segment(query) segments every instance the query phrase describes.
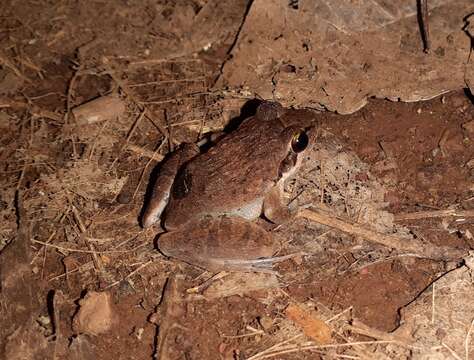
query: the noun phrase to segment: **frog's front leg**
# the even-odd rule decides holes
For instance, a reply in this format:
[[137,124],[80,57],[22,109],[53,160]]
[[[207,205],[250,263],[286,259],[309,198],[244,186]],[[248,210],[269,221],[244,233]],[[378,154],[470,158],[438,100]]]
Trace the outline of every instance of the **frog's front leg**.
[[158,247],[161,252],[166,255],[211,271],[246,271],[271,272],[272,264],[279,259],[272,257],[279,248],[279,243],[274,240],[272,235],[256,224],[239,217],[222,216],[217,218],[207,217],[189,222],[178,230],[160,235],[158,242]]
[[273,188],[269,190],[265,196],[263,204],[263,213],[265,217],[272,222],[276,224],[281,224],[291,219],[294,215],[296,211],[296,207],[287,205],[283,198],[283,184],[276,184]]
[[142,225],[146,228],[157,222],[160,218],[170,198],[170,192],[176,176],[180,168],[188,161],[199,153],[199,149],[195,144],[187,143],[174,152],[165,160],[160,169],[159,174],[153,187],[151,196],[145,207],[145,210],[142,217]]

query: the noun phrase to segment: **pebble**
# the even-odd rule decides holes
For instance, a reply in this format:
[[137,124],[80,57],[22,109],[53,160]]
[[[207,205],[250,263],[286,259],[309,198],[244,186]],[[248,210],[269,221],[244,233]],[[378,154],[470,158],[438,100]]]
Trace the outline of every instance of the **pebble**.
[[92,335],[99,335],[108,332],[117,322],[116,313],[113,311],[111,295],[107,292],[99,292],[89,291],[84,298],[79,301],[80,308],[73,320],[73,328],[76,333],[82,333]]

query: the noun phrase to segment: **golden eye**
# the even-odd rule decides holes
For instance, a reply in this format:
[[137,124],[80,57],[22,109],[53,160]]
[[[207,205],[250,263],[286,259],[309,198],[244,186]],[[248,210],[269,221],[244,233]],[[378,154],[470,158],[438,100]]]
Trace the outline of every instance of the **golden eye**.
[[308,136],[305,132],[301,130],[294,134],[291,144],[292,150],[297,153],[301,152],[301,151],[305,150],[309,142]]

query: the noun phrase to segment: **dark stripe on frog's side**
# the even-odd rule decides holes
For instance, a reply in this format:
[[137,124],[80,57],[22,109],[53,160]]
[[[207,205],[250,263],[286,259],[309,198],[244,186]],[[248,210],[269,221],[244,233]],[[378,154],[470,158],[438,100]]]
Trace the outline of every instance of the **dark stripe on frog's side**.
[[193,185],[192,181],[193,179],[191,172],[187,171],[186,165],[179,170],[179,171],[176,177],[172,186],[172,196],[177,199],[181,199],[185,197],[191,190]]

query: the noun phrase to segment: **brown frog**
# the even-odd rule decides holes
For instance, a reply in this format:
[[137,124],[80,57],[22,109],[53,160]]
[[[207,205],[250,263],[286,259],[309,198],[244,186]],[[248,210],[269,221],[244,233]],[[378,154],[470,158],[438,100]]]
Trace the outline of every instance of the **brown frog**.
[[280,223],[288,218],[292,212],[283,202],[283,185],[285,180],[295,175],[302,162],[309,140],[307,132],[299,126],[287,124],[289,117],[285,116],[286,110],[276,103],[264,102],[257,109],[256,115],[243,121],[238,129],[223,138],[207,152],[201,154],[196,145],[187,144],[173,154],[163,163],[150,200],[145,209],[142,221],[144,227],[149,227],[164,216],[163,226],[168,231],[158,237],[158,248],[164,254],[212,271],[228,270],[249,271],[264,271],[269,269],[276,258],[272,257],[279,248],[270,233],[253,221],[262,215],[273,223]]

